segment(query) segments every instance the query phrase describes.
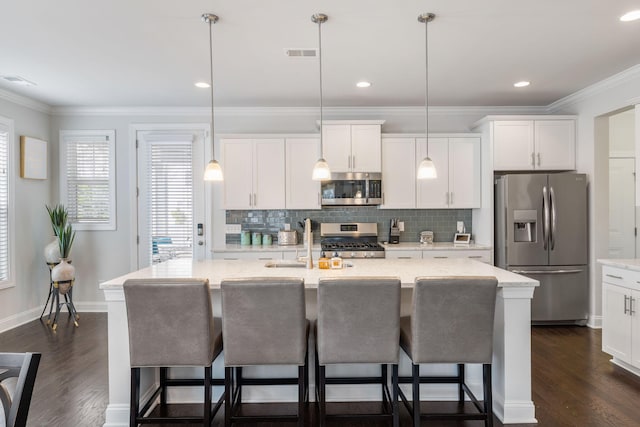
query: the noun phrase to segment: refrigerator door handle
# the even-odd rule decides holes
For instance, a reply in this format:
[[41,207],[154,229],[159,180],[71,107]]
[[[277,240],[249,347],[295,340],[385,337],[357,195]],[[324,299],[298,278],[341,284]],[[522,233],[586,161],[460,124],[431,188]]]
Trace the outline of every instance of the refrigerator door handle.
[[543,246],[544,250],[547,250],[548,237],[549,233],[549,204],[547,188],[546,186],[543,186],[543,242]]
[[557,223],[557,216],[555,204],[555,195],[553,187],[550,187],[550,197],[551,215],[551,219],[550,240],[550,249],[554,251],[555,243],[555,235]]
[[562,269],[558,270],[508,270],[510,271],[517,274],[572,274],[579,273],[584,270],[574,269]]

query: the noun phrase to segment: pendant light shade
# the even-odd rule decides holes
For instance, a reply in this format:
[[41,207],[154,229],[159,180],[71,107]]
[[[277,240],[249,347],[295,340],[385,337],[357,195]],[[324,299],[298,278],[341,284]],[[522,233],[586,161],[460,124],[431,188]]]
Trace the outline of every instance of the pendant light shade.
[[213,54],[212,31],[212,25],[218,21],[218,16],[210,13],[206,13],[202,15],[202,20],[209,24],[209,46],[210,68],[210,90],[211,112],[210,132],[211,146],[211,153],[212,159],[208,164],[205,170],[204,177],[204,181],[223,181],[223,173],[220,164],[215,160],[214,141],[214,97],[213,86],[214,88],[213,79]]
[[435,19],[435,14],[431,13],[424,13],[418,16],[418,21],[425,24],[425,123],[426,145],[427,150],[426,157],[421,162],[418,168],[417,175],[417,179],[432,179],[437,178],[437,172],[434,164],[429,155],[429,141],[428,137],[429,133],[428,102],[428,27],[428,23]]
[[321,156],[314,166],[312,174],[312,179],[318,181],[329,180],[331,176],[331,172],[328,164],[323,157],[323,99],[322,76],[322,51],[321,42],[322,38],[321,33],[321,29],[322,23],[326,22],[328,18],[326,14],[312,14],[311,21],[318,24],[318,46],[319,68],[319,87],[320,109],[320,120],[319,124],[320,128],[320,148]]

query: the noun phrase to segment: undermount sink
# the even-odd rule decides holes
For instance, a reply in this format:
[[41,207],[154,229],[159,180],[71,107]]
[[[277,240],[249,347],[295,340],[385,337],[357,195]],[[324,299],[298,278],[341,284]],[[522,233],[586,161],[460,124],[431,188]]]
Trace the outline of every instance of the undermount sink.
[[306,266],[307,265],[303,262],[289,261],[270,261],[265,264],[265,267],[270,268],[305,268]]

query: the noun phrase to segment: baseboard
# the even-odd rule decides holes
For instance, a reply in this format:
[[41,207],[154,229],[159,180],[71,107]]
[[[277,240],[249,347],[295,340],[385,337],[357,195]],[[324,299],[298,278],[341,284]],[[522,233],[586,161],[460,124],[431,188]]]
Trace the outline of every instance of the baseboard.
[[601,329],[602,327],[602,316],[600,315],[592,315],[588,317],[587,325],[588,327],[594,329]]
[[[38,307],[0,319],[0,333],[4,332],[22,325],[34,320],[38,319],[43,307]],[[107,312],[107,303],[102,301],[74,302],[74,304],[78,312]],[[66,311],[66,307],[61,310]]]
[[29,322],[33,320],[37,319],[42,310],[42,307],[38,307],[19,313],[18,313],[2,319],[0,319],[0,333],[4,332]]

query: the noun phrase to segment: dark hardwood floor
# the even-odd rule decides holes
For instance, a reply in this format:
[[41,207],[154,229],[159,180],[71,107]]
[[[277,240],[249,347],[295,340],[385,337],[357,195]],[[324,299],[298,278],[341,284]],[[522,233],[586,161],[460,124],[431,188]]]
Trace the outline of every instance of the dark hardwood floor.
[[[533,327],[532,334],[533,399],[536,405],[536,415],[540,426],[609,426],[613,427],[640,426],[640,379],[608,362],[609,356],[601,352],[601,331],[582,327]],[[28,427],[52,426],[57,427],[93,427],[102,425],[108,398],[107,353],[107,336],[106,313],[81,313],[80,328],[75,328],[64,315],[56,333],[38,320],[0,334],[0,352],[36,351],[43,353],[30,412]],[[423,426],[482,426],[481,421],[463,422],[423,422]],[[385,425],[368,421],[354,421],[346,423],[331,423],[330,426],[359,427]],[[356,403],[346,405],[349,410],[370,409],[371,403]],[[260,405],[262,409],[274,412],[286,409],[288,405]],[[410,425],[409,415],[402,409],[401,425]],[[311,404],[308,416],[311,425],[316,425],[313,408]],[[222,413],[215,418],[214,426],[219,427],[223,424]],[[434,403],[440,408],[450,403]],[[276,426],[266,422],[263,426]],[[503,425],[496,420],[495,426]]]

